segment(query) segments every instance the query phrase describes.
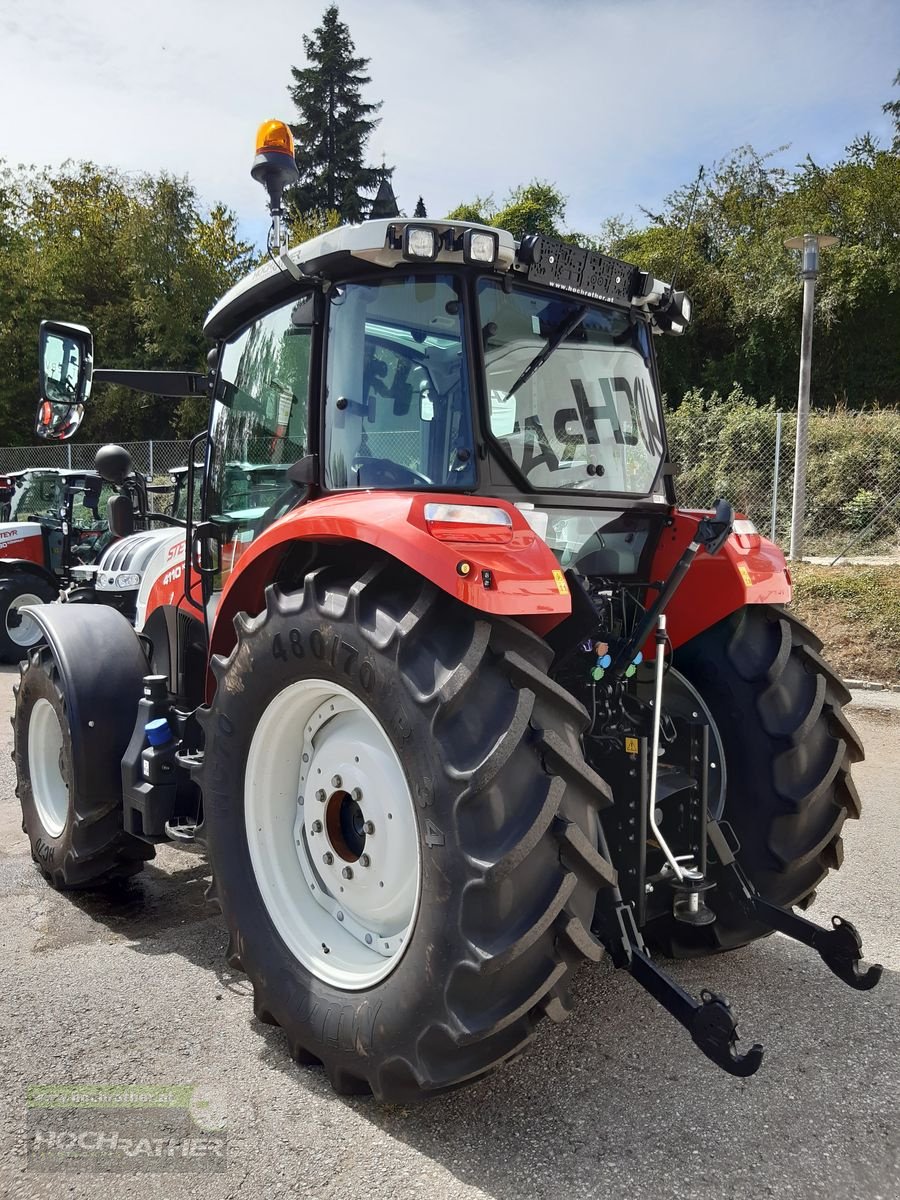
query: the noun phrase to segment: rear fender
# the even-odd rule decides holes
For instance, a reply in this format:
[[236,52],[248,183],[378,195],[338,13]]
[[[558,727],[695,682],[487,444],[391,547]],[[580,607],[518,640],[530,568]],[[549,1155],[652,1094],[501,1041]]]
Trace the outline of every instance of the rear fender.
[[59,590],[59,579],[41,563],[24,558],[8,559],[0,559],[0,585],[3,578],[26,573],[35,575],[46,581],[53,588]]
[[[519,510],[507,502],[491,498],[454,495],[388,492],[357,492],[326,497],[293,510],[258,537],[235,563],[218,605],[211,637],[211,653],[228,655],[235,641],[233,621],[238,612],[257,613],[263,609],[265,588],[273,581],[287,549],[298,542],[359,543],[374,547],[406,565],[470,607],[483,612],[518,618],[539,632],[545,632],[571,613],[571,596],[557,560],[545,542],[534,533]],[[430,534],[423,514],[427,503],[502,508],[512,520],[509,540],[503,543],[442,541]],[[460,574],[464,562],[469,570]]]
[[121,760],[133,732],[148,664],[132,626],[121,614],[106,605],[54,604],[28,607],[27,611],[42,629],[58,668],[71,732],[75,789],[83,794],[121,795]]
[[36,522],[0,524],[0,556],[3,556],[3,561],[24,561],[43,566],[46,560],[44,541],[44,532],[42,526]]
[[[701,549],[666,610],[668,633],[674,650],[745,605],[758,604],[787,604],[792,598],[791,580],[782,551],[772,542],[758,535],[738,535],[732,534],[717,555],[711,556]],[[699,523],[708,513],[679,511],[675,513],[673,525],[664,529],[652,561],[651,578],[655,581],[664,581],[695,534]],[[654,643],[651,638],[644,648],[645,657],[655,657]]]

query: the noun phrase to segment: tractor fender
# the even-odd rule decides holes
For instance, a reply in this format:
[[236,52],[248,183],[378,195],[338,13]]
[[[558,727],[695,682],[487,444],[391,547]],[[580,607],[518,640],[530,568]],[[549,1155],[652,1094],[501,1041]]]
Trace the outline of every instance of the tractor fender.
[[[27,561],[42,566],[46,560],[43,528],[38,522],[26,522],[22,523],[0,523],[0,558],[4,561]],[[8,558],[12,554],[14,558]]]
[[[744,606],[756,604],[783,605],[791,601],[792,589],[790,576],[783,553],[775,544],[757,533],[737,534],[732,533],[717,555],[711,556],[701,549],[666,609],[667,631],[674,650]],[[665,580],[678,559],[695,535],[699,522],[709,514],[705,512],[675,511],[672,525],[665,528],[656,548],[649,575],[655,581]],[[644,656],[651,659],[656,654],[652,637],[644,647]]]
[[75,791],[82,795],[121,795],[121,761],[133,731],[143,690],[143,678],[150,670],[137,636],[129,621],[113,608],[104,605],[52,604],[25,608],[40,626],[57,665],[70,728]]
[[0,558],[0,585],[4,577],[26,573],[35,575],[46,581],[51,587],[58,591],[60,586],[58,578],[41,563],[25,558],[18,558],[12,559]]
[[[521,511],[505,500],[464,495],[384,491],[344,493],[326,497],[293,510],[266,530],[236,559],[218,605],[211,637],[211,653],[228,654],[236,639],[232,621],[239,611],[256,614],[263,609],[265,588],[273,580],[286,549],[297,541],[328,542],[356,542],[373,546],[406,565],[470,607],[491,614],[520,618],[543,633],[571,613],[571,596],[560,565],[546,543],[531,529]],[[498,535],[497,527],[483,527],[483,532],[460,526],[460,541],[441,540],[430,531],[424,513],[428,504],[502,509],[511,519],[507,539],[501,542],[485,540]]]

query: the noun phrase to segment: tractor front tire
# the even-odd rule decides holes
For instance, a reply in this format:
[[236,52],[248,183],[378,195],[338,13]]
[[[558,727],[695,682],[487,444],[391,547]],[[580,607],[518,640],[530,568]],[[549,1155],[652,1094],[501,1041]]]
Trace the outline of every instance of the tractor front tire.
[[57,598],[58,592],[46,579],[35,573],[24,571],[0,577],[0,663],[13,664],[25,659],[30,651],[43,640],[42,630],[27,613],[20,612],[20,608],[26,605],[49,603]]
[[[851,765],[864,757],[861,742],[843,712],[851,694],[820,654],[822,642],[791,612],[775,606],[745,606],[677,650],[674,664],[697,689],[715,721],[724,754],[727,777],[722,820],[729,822],[741,846],[736,860],[765,900],[780,906],[808,908],[828,870],[840,868],[843,857],[841,830],[846,818],[860,816],[860,801],[850,774]],[[737,948],[770,932],[725,901],[715,888],[706,897],[718,920],[699,928],[662,917],[644,930],[649,942],[674,958]],[[723,869],[711,862],[709,874],[713,882]]]
[[333,565],[308,573],[299,592],[268,588],[264,613],[236,619],[238,641],[228,660],[215,659],[216,696],[202,715],[206,753],[198,770],[213,888],[229,929],[229,961],[250,976],[257,1019],[283,1027],[295,1060],[323,1064],[333,1088],[342,1093],[372,1093],[383,1102],[413,1102],[483,1075],[523,1050],[542,1015],[560,1021],[569,1012],[568,975],[577,961],[601,956],[590,930],[597,892],[614,874],[597,850],[597,810],[610,802],[604,782],[585,764],[579,744],[586,711],[545,673],[552,655],[544,642],[513,622],[479,615],[397,563],[380,560],[358,575]]
[[119,761],[110,764],[108,786],[90,794],[81,793],[75,784],[72,735],[66,701],[53,655],[47,647],[35,651],[22,663],[20,681],[15,688],[14,755],[18,775],[16,793],[23,811],[23,830],[29,838],[33,859],[47,881],[59,890],[95,888],[140,872],[146,859],[153,857],[154,847],[123,832]]

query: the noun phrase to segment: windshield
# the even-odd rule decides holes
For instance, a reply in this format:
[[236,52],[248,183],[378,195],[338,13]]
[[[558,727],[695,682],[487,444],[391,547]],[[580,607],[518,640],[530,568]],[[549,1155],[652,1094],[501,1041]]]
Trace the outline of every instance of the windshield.
[[330,488],[406,488],[436,485],[444,488],[473,487],[475,476],[468,379],[462,334],[462,302],[457,283],[451,276],[408,276],[386,279],[374,285],[347,284],[332,290],[329,309],[326,404],[326,485]]
[[287,469],[307,453],[307,418],[310,360],[310,328],[294,326],[291,316],[298,305],[293,301],[258,320],[224,348],[210,427],[211,463],[206,516],[224,526],[223,574],[227,574],[250,541],[269,523],[289,508],[297,496],[286,480]]
[[484,278],[478,283],[479,319],[483,341],[490,428],[503,453],[514,462],[533,488],[647,495],[653,488],[664,453],[659,406],[650,366],[649,333],[645,324],[632,322],[628,314],[613,309],[584,306],[583,302],[516,289],[508,292],[496,281]]
[[18,481],[10,504],[10,519],[20,521],[37,518],[45,522],[61,522],[60,511],[64,503],[64,487],[60,476],[53,474],[27,474]]

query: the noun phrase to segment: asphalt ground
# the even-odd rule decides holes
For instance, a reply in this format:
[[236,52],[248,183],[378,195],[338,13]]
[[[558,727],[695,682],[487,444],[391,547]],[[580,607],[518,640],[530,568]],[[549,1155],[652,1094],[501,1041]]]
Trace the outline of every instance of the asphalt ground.
[[[247,980],[226,967],[223,922],[205,905],[205,862],[193,853],[164,847],[146,871],[112,898],[99,893],[68,897],[50,890],[32,865],[14,794],[14,771],[8,753],[0,752],[0,1195],[8,1197],[270,1197],[289,1195],[307,1198],[386,1197],[600,1198],[855,1197],[877,1200],[900,1197],[900,891],[898,887],[900,714],[858,709],[853,712],[869,756],[857,771],[865,816],[845,829],[845,866],[822,886],[812,914],[823,922],[835,911],[857,922],[867,956],[887,968],[879,988],[858,994],[833,977],[814,953],[778,935],[728,956],[673,965],[674,976],[695,994],[705,986],[730,996],[745,1043],[763,1041],[767,1059],[755,1077],[741,1081],[720,1073],[694,1049],[687,1035],[628,977],[604,965],[578,974],[576,1011],[561,1027],[545,1023],[530,1052],[487,1081],[412,1109],[334,1096],[320,1071],[292,1064],[281,1031],[255,1022]],[[194,1159],[169,1159],[165,1176],[138,1170],[160,1164],[136,1152],[117,1173],[94,1170],[95,1156],[76,1168],[26,1158],[29,1086],[55,1085],[195,1086],[214,1137]],[[0,668],[0,736],[8,749],[13,671]],[[151,1138],[160,1113],[126,1113]],[[223,1170],[205,1174],[211,1154]]]

